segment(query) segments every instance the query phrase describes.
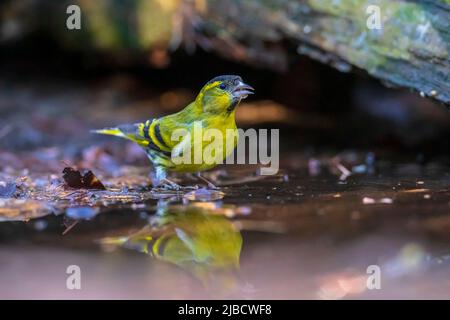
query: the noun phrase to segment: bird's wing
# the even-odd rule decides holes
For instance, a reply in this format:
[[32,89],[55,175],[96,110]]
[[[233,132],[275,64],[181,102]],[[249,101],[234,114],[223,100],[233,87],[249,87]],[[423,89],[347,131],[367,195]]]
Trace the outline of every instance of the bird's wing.
[[179,142],[177,141],[172,141],[172,131],[185,125],[184,123],[180,123],[169,118],[167,121],[165,116],[161,118],[148,120],[143,123],[130,124],[120,125],[116,127],[102,129],[92,131],[95,133],[118,136],[135,142],[141,146],[156,151],[170,157],[172,148]]

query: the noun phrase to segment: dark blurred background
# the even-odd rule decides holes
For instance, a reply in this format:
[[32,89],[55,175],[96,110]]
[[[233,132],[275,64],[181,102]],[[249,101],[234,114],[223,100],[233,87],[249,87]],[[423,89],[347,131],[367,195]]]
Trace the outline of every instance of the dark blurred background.
[[433,157],[446,157],[450,149],[450,114],[446,106],[404,89],[391,88],[372,78],[363,69],[351,68],[344,63],[331,66],[298,54],[294,42],[284,39],[265,43],[265,48],[252,44],[252,37],[233,46],[233,38],[224,44],[219,39],[228,38],[224,28],[222,37],[210,37],[192,7],[202,14],[204,1],[75,1],[81,7],[81,30],[68,30],[65,25],[68,15],[65,11],[69,3],[40,0],[25,1],[2,1],[0,5],[0,148],[6,151],[28,150],[42,147],[63,146],[75,155],[79,150],[104,138],[89,135],[89,129],[127,122],[139,121],[179,110],[195,98],[196,93],[206,81],[219,74],[239,74],[256,89],[256,95],[241,104],[238,115],[238,124],[242,127],[270,127],[281,128],[281,148],[285,150],[320,149],[339,150],[345,148],[391,151],[402,157],[424,161]]
[[[450,293],[449,242],[450,128],[449,89],[450,11],[442,0],[376,0],[388,16],[385,33],[367,31],[365,9],[372,1],[272,0],[0,0],[0,298],[154,298],[325,299],[448,298]],[[174,112],[190,103],[207,80],[222,74],[238,74],[256,89],[256,94],[242,102],[237,111],[237,123],[240,128],[280,128],[280,171],[274,176],[260,176],[256,166],[229,166],[205,173],[219,182],[220,190],[198,189],[188,193],[160,194],[150,187],[149,164],[144,152],[134,143],[90,133],[91,129],[145,120]],[[191,263],[208,271],[231,292],[221,297],[220,290],[208,290],[187,266]],[[235,283],[216,276],[218,261],[226,262],[228,255],[242,264]],[[382,290],[366,290],[366,267],[373,264],[382,266]],[[83,268],[82,290],[66,290],[67,266],[75,264]],[[66,25],[68,6],[74,4],[81,9],[81,29],[69,30]],[[77,169],[88,169],[108,190],[89,190]],[[144,249],[127,241],[115,249],[112,240],[132,236],[145,237]],[[149,259],[150,239],[158,244],[163,237],[162,251]],[[190,177],[173,175],[181,185],[204,184]],[[182,202],[179,209],[160,213],[164,198],[171,207]],[[64,169],[74,173],[75,179],[67,179]]]

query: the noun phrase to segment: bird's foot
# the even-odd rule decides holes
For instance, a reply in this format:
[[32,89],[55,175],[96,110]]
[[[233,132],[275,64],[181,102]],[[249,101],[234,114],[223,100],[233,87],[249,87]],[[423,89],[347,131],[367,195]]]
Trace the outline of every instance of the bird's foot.
[[163,181],[162,187],[171,190],[175,190],[177,191],[182,189],[182,186],[166,178]]
[[166,178],[161,181],[161,184],[160,184],[153,189],[156,191],[162,192],[167,191],[175,191],[179,192],[190,191],[198,189],[198,186],[182,186]]
[[208,188],[214,190],[219,190],[220,188],[215,185],[210,181],[202,176],[203,175],[197,174],[197,177],[201,180],[206,183]]

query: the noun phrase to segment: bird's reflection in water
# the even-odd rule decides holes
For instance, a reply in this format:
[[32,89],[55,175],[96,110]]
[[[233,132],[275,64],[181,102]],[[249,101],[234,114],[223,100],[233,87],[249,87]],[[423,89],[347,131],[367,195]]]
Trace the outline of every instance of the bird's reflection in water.
[[240,231],[230,219],[223,215],[221,211],[194,205],[182,206],[169,206],[159,202],[157,214],[152,216],[148,224],[140,230],[126,237],[111,237],[102,239],[101,244],[109,246],[120,246],[146,253],[157,259],[176,265],[189,272],[203,283],[204,287],[209,291],[219,295],[230,294],[237,289],[239,264],[242,242],[242,237]]

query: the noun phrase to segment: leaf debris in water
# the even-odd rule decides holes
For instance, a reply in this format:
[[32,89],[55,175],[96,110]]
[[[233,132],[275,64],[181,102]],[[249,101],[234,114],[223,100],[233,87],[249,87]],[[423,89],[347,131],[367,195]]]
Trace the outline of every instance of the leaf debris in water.
[[221,191],[217,190],[212,190],[204,188],[199,188],[201,189],[191,191],[185,194],[183,197],[188,200],[193,201],[213,201],[222,199],[225,195],[225,193]]
[[12,182],[8,182],[0,181],[0,198],[11,198],[14,194],[15,193],[17,188],[16,184]]

